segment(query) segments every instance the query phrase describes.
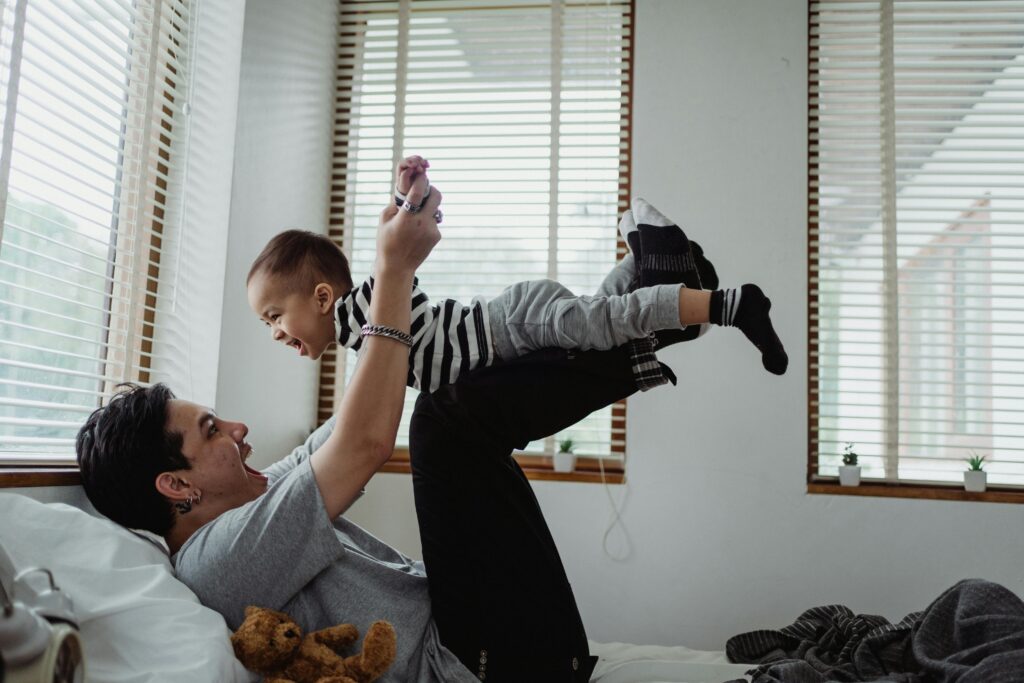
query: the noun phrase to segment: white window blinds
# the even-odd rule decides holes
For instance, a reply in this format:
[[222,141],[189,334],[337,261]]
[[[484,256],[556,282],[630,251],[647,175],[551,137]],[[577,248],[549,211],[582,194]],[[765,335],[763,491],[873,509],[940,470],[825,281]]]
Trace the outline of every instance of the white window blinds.
[[180,187],[187,128],[181,122],[187,87],[191,11],[186,0],[21,0],[0,3],[0,90],[3,137],[0,178],[0,460],[8,464],[60,464],[74,461],[74,438],[81,423],[123,380],[149,382],[158,367],[165,379],[182,367],[180,338],[154,345],[160,328],[174,312],[180,253]]
[[844,444],[853,441],[866,477],[901,482],[960,482],[970,454],[985,455],[990,485],[1024,486],[1024,37],[1024,2],[1017,0],[888,0],[871,2],[813,1],[810,8],[810,334],[811,476],[835,476]]
[[[493,296],[516,281],[544,278],[557,279],[578,294],[592,294],[617,260],[617,216],[627,207],[629,160],[628,144],[631,7],[629,0],[506,1],[408,0],[404,2],[343,2],[339,60],[339,85],[331,234],[343,244],[357,282],[369,274],[375,252],[374,236],[378,213],[390,195],[395,161],[412,152],[431,160],[431,180],[444,194],[442,240],[418,274],[421,288],[434,300],[451,297],[467,302],[475,295]],[[624,407],[597,412],[571,431],[579,454],[620,457],[624,449]],[[332,408],[335,363],[331,358],[324,363],[321,396],[322,416]],[[415,392],[410,391],[404,418],[408,421]],[[403,422],[400,443],[407,437]]]

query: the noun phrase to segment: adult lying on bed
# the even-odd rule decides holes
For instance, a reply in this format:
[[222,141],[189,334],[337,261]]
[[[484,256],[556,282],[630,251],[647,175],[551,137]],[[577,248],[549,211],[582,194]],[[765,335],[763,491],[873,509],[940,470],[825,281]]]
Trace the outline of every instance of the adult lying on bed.
[[[519,360],[481,370],[433,394],[420,394],[409,430],[413,480],[424,562],[414,562],[341,517],[392,452],[401,413],[408,370],[407,348],[387,338],[367,336],[360,363],[336,415],[285,458],[260,473],[243,464],[250,452],[246,424],[225,420],[208,408],[175,398],[166,386],[133,387],[93,414],[79,433],[77,447],[84,488],[96,509],[124,526],[151,530],[166,538],[178,576],[235,629],[250,603],[289,612],[307,630],[350,621],[363,632],[373,620],[387,619],[398,633],[398,656],[385,681],[587,681],[594,664],[574,598],[556,549],[531,488],[510,453],[516,447],[568,427],[591,412],[635,392],[639,376],[650,386],[653,360],[632,346],[601,352],[542,351]],[[432,217],[441,193],[433,192],[425,211],[383,216],[378,235],[378,260],[371,318],[380,325],[409,330],[409,293],[414,272],[440,237]]]

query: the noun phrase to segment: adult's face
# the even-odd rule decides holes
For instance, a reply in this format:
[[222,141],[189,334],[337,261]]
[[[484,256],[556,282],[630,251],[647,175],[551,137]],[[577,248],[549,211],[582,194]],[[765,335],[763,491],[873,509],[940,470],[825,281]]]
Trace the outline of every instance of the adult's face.
[[211,409],[188,401],[173,398],[168,405],[167,429],[182,434],[183,440],[182,450],[192,469],[170,472],[172,485],[179,485],[187,493],[201,492],[201,503],[194,507],[200,517],[212,519],[224,511],[237,507],[257,498],[267,490],[268,478],[244,463],[253,450],[245,440],[248,430],[244,423],[225,420],[217,416]]

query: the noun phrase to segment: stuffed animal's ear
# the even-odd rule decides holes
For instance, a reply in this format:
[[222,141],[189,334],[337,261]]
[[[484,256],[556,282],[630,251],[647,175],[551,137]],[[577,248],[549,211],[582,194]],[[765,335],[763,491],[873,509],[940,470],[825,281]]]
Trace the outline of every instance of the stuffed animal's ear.
[[245,608],[245,615],[247,618],[251,616],[262,608],[252,605]]

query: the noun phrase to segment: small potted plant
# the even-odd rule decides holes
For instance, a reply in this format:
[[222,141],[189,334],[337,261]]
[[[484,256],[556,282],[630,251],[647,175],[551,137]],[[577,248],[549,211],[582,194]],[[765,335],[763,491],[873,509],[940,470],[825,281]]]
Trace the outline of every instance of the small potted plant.
[[858,486],[860,482],[861,467],[858,464],[858,455],[853,449],[855,444],[851,443],[847,443],[842,454],[842,459],[843,465],[839,467],[839,477],[841,486]]
[[560,441],[558,450],[554,456],[554,471],[568,473],[574,471],[576,459],[573,449],[575,445],[571,438],[567,438]]
[[972,451],[971,457],[967,459],[968,469],[964,473],[964,486],[966,491],[971,492],[983,492],[986,490],[987,474],[983,469],[985,456],[980,456]]

